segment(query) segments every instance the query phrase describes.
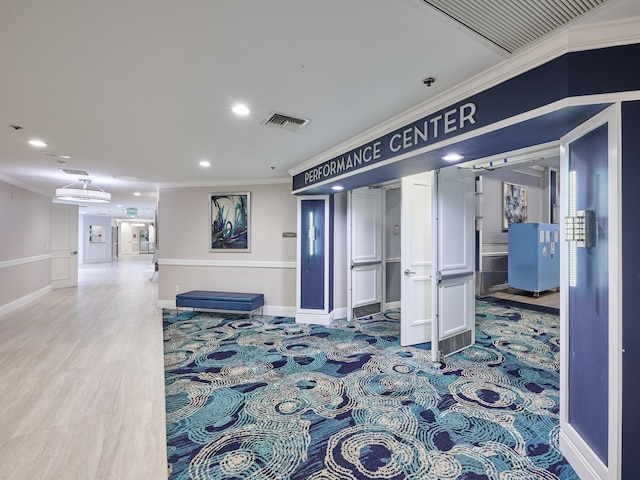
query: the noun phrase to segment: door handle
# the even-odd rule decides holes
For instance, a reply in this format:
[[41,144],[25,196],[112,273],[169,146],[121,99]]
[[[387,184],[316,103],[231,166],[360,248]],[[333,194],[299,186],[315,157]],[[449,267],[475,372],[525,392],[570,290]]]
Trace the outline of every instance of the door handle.
[[409,270],[411,269],[408,269],[408,268],[404,270],[404,274],[407,276],[415,275],[417,273],[413,271]]
[[73,256],[78,254],[78,251],[74,251],[70,252],[70,255]]

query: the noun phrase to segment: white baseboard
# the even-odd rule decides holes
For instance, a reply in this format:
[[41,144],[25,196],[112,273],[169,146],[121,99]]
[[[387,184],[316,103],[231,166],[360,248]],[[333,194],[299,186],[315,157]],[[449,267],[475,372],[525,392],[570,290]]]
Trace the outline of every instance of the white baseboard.
[[[581,480],[602,480],[607,479],[606,468],[589,447],[570,426],[564,425],[561,429],[559,436],[560,450]],[[591,462],[595,462],[602,474],[599,474],[593,467]]]
[[0,317],[19,309],[45,295],[52,291],[52,287],[53,286],[49,285],[45,287],[15,300],[4,305],[0,306]]
[[345,307],[341,307],[343,308],[338,308],[333,310],[331,313],[331,321],[339,319],[346,319],[347,315],[347,308]]
[[[296,307],[287,306],[265,305],[263,308],[262,314],[271,316],[288,317],[295,317],[296,311]],[[175,300],[157,300],[157,308],[164,309],[175,310],[176,308]]]
[[332,322],[331,314],[327,313],[296,313],[295,318],[296,323],[307,324],[311,324],[328,325]]

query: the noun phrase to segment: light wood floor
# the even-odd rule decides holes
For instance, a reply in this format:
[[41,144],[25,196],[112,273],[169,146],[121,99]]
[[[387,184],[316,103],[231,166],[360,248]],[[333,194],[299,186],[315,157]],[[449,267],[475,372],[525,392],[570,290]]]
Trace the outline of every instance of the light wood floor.
[[151,255],[122,256],[117,262],[80,266],[79,287],[57,290],[0,319],[0,478],[13,480],[32,479],[70,480],[113,479],[153,480],[166,478],[165,409],[161,310],[157,309],[157,281],[149,282],[152,272]]
[[539,293],[539,297],[535,297],[532,293],[515,289],[509,289],[493,292],[490,295],[490,296],[528,304],[549,307],[559,309],[560,299],[560,293],[553,290],[544,291]]

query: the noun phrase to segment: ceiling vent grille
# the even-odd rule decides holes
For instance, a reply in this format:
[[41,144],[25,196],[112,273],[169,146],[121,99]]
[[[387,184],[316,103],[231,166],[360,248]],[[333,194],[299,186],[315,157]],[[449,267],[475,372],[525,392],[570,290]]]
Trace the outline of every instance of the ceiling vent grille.
[[88,177],[89,173],[85,171],[81,170],[77,170],[60,168],[59,170],[69,175],[79,176],[83,176]]
[[308,123],[309,121],[308,119],[298,118],[287,115],[280,113],[272,112],[262,123],[265,125],[271,125],[287,129],[292,131],[296,131]]
[[610,1],[609,0],[447,0],[421,0],[425,3],[433,7],[508,52],[512,53],[547,34],[565,25],[571,21]]

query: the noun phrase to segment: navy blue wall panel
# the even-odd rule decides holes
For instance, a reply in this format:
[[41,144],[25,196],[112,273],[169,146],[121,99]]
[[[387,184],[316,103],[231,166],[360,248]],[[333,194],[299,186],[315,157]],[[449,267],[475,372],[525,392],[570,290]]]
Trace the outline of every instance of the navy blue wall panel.
[[568,66],[570,74],[568,92],[570,96],[575,96],[619,92],[640,90],[640,44],[632,44],[570,53],[568,59]]
[[328,286],[329,290],[328,307],[329,311],[332,311],[334,307],[334,242],[334,196],[332,195],[329,199],[329,252],[328,251],[329,259],[329,282]]
[[608,321],[608,207],[607,190],[608,166],[608,123],[572,143],[569,152],[569,171],[576,171],[576,208],[596,211],[596,234],[595,245],[590,248],[576,248],[576,287],[569,287],[569,422],[606,465],[608,457]]
[[[301,247],[300,255],[301,281],[301,309],[316,309],[321,310],[325,308],[324,301],[324,292],[325,274],[324,270],[325,262],[324,239],[325,233],[325,199],[316,200],[301,200]],[[307,232],[311,226],[309,213],[313,213],[313,221],[316,232],[312,250]]]
[[623,257],[622,268],[623,297],[622,304],[623,316],[622,320],[623,350],[622,433],[623,479],[637,478],[640,467],[640,409],[637,404],[640,397],[640,383],[638,375],[640,371],[640,222],[638,195],[638,187],[640,180],[640,101],[622,103],[622,252]]

